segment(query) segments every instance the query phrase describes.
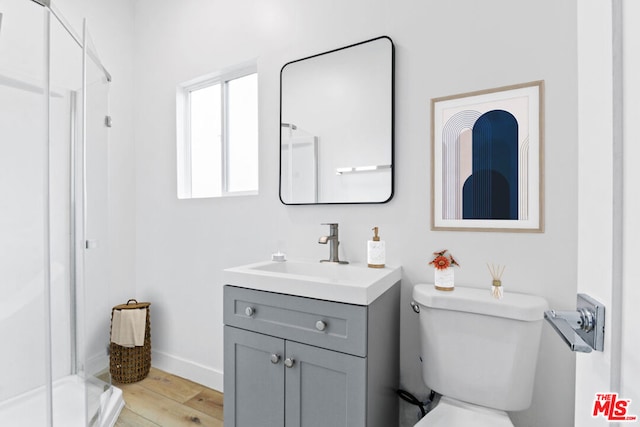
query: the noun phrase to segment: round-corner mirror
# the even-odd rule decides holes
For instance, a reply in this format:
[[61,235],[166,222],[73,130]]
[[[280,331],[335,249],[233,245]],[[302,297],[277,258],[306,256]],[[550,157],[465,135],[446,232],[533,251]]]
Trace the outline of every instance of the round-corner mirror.
[[394,191],[394,46],[390,37],[383,36],[377,38],[293,61],[283,65],[281,72],[280,126],[280,199],[285,204],[385,203],[392,198]]

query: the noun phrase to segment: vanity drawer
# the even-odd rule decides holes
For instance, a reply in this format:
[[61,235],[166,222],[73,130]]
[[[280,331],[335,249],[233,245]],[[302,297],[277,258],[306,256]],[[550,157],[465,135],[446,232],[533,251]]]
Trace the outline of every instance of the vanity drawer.
[[224,324],[269,335],[363,357],[366,356],[367,336],[367,307],[262,291],[226,285],[224,289]]

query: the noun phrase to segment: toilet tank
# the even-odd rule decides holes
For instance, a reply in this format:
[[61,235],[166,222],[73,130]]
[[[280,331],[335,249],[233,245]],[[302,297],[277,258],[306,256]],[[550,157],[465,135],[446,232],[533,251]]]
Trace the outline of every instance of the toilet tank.
[[542,297],[524,294],[505,292],[502,299],[494,299],[489,289],[464,288],[456,286],[454,292],[437,291],[432,284],[415,285],[412,297],[419,307],[422,372],[423,380],[428,387],[443,395],[474,404],[507,411],[523,410],[530,407],[544,311],[548,308],[547,303]]

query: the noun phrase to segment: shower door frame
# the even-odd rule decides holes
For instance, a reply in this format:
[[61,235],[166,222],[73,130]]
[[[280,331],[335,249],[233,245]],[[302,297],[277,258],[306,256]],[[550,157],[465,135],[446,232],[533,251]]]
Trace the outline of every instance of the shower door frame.
[[[82,197],[82,208],[78,209],[78,195],[76,191],[78,178],[76,163],[81,160],[80,189],[85,192],[86,131],[87,63],[89,58],[102,71],[107,83],[111,81],[111,76],[101,61],[97,53],[88,46],[87,40],[86,19],[83,26],[83,38],[79,36],[57,8],[48,0],[29,0],[45,8],[44,29],[44,80],[43,84],[45,157],[44,172],[46,179],[43,198],[44,222],[43,240],[44,246],[44,276],[45,360],[45,393],[47,426],[53,426],[53,372],[51,300],[51,218],[50,201],[51,185],[50,181],[51,151],[51,30],[51,14],[82,50],[82,87],[81,112],[82,116],[81,131],[81,159],[77,155],[79,146],[77,135],[78,99],[74,92],[71,93],[70,154],[70,192],[69,196],[70,246],[69,270],[70,286],[69,310],[70,326],[70,374],[83,374],[84,367],[78,359],[78,318],[77,314],[78,300],[77,296],[79,269],[78,258],[86,248],[86,226],[86,197]],[[85,420],[94,426],[96,418],[88,413],[89,401],[87,387],[85,387]]]

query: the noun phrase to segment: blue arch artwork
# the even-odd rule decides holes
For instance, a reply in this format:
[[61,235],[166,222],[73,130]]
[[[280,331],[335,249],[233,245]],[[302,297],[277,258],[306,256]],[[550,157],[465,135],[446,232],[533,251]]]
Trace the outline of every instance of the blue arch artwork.
[[493,219],[518,220],[518,122],[512,114],[503,110],[493,110],[482,114],[475,123],[472,130],[472,173],[465,181],[462,192],[463,202],[463,219]]

